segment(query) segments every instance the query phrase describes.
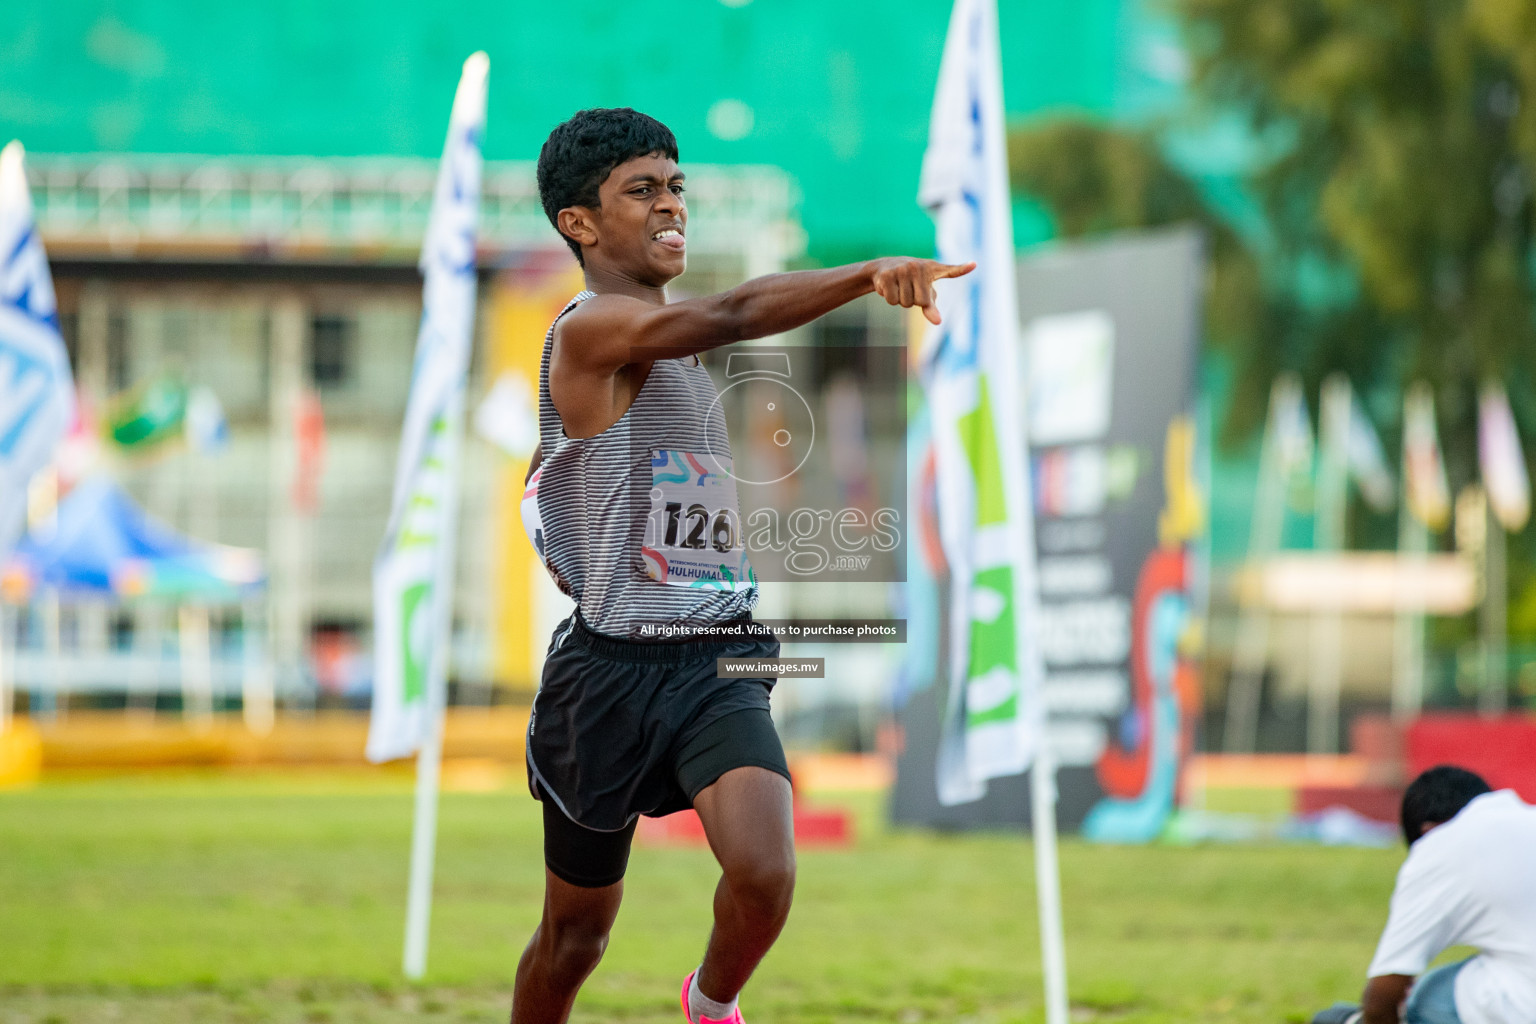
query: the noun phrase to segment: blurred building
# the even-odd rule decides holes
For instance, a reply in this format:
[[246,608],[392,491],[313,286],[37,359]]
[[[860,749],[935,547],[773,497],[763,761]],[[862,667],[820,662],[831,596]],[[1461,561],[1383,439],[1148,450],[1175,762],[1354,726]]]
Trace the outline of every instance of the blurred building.
[[[195,537],[267,551],[270,574],[268,616],[280,675],[307,675],[311,633],[366,636],[370,607],[370,567],[387,516],[420,310],[420,281],[415,265],[436,171],[433,161],[289,160],[107,157],[62,158],[37,155],[29,163],[35,203],[53,263],[62,325],[85,404],[106,423],[158,384],[212,389],[228,418],[230,443],[219,455],[200,454],[178,442],[109,448],[110,471],[157,517]],[[521,369],[523,388],[535,379],[544,325],[581,283],[568,253],[553,235],[538,203],[530,164],[501,164],[487,168],[481,235],[482,309],[470,390],[472,409],[502,369]],[[690,233],[692,268],[679,288],[707,292],[782,267],[802,249],[792,181],[778,169],[694,167],[689,188],[708,212]],[[466,448],[459,586],[459,675],[487,682],[494,674],[488,638],[500,551],[510,530],[521,540],[516,504],[526,463],[473,436]]]
[[[932,226],[914,198],[948,7],[923,0],[895,0],[872,22],[861,5],[733,0],[695,4],[671,19],[640,19],[603,0],[549,7],[471,1],[448,10],[385,0],[363,11],[330,2],[281,13],[241,0],[189,21],[171,0],[115,5],[17,0],[0,13],[0,136],[22,138],[81,394],[104,419],[162,379],[212,389],[229,416],[230,446],[215,458],[171,446],[116,453],[112,471],[151,512],[192,535],[266,551],[272,578],[266,613],[279,673],[293,687],[319,682],[340,691],[368,637],[370,564],[386,518],[421,297],[415,264],[457,66],[475,48],[491,54],[479,332],[469,394],[472,410],[505,371],[528,373],[549,318],[576,287],[572,263],[537,206],[531,164],[548,129],[580,107],[629,104],[658,116],[676,130],[689,176],[691,269],[677,291],[701,294],[783,266],[932,251]],[[1000,0],[1007,102],[1014,117],[1079,113],[1124,121],[1154,117],[1179,98],[1187,66],[1174,29],[1144,0]],[[471,434],[466,452],[455,677],[526,685],[553,602],[522,538],[515,507],[524,463]],[[905,345],[907,324],[879,302],[841,309],[795,340],[842,345]],[[882,615],[893,607],[887,590],[849,585],[781,591],[778,612]],[[1020,244],[1048,239],[1053,227],[1026,201],[1015,208]]]

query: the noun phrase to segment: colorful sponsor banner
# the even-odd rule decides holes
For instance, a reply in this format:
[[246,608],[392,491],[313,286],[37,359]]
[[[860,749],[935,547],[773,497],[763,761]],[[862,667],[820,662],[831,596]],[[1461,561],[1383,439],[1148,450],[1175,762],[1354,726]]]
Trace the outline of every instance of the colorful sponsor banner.
[[[1020,348],[1031,395],[1071,391],[1080,397],[1047,416],[1029,418],[1030,466],[1041,488],[1034,498],[1038,585],[1036,634],[1045,670],[1039,696],[1057,769],[1060,822],[1099,840],[1141,841],[1157,837],[1177,805],[1200,711],[1199,658],[1204,606],[1204,510],[1197,434],[1188,415],[1195,377],[1202,275],[1201,239],[1193,231],[1172,230],[1085,244],[1054,244],[1048,256],[1019,259]],[[904,735],[891,814],[898,821],[957,828],[1029,823],[1030,787],[1020,779],[997,779],[979,802],[944,807],[925,775],[942,741],[943,694],[915,679],[900,713]],[[1071,360],[1052,350],[1071,338],[1097,351]],[[923,606],[909,608],[909,631],[921,634]]]
[[1083,445],[1059,449],[1033,458],[1033,480],[1037,511],[1043,515],[1061,516],[1092,515],[1101,511],[1107,496],[1107,461],[1105,448],[1098,445]]
[[1042,668],[1033,628],[1035,586],[1033,540],[1017,346],[1018,332],[1015,272],[1003,126],[1004,117],[995,5],[987,0],[957,0],[943,54],[918,196],[935,220],[938,259],[954,265],[974,261],[978,268],[967,277],[938,282],[938,305],[944,322],[929,333],[920,369],[931,410],[936,461],[939,529],[950,574],[949,692],[937,757],[937,793],[944,806],[973,801],[987,793],[987,780],[1021,773],[1032,763],[1040,733],[1041,709],[1037,696]]
[[1530,516],[1530,485],[1518,433],[1503,385],[1489,381],[1482,390],[1479,409],[1479,457],[1481,473],[1491,508],[1501,525],[1509,532],[1517,532],[1524,528]]
[[1434,401],[1430,386],[1417,381],[1406,390],[1404,402],[1403,466],[1405,497],[1408,510],[1425,525],[1434,530],[1442,530],[1449,522],[1451,503],[1448,482],[1436,425]]
[[476,290],[476,240],[479,210],[488,59],[479,52],[466,61],[454,101],[420,264],[424,279],[423,310],[388,528],[374,567],[375,680],[367,756],[375,762],[407,756],[418,750],[445,688],[451,628],[452,583],[465,381],[471,350]]
[[1032,477],[1037,515],[1076,516],[1097,515],[1109,503],[1123,499],[1130,493],[1140,472],[1142,458],[1135,447],[1126,445],[1114,446],[1083,444],[1063,447],[1039,453],[1032,459]]
[[1129,698],[1093,767],[1104,796],[1090,807],[1081,827],[1088,838],[1107,842],[1146,842],[1160,835],[1179,799],[1182,770],[1193,748],[1201,704],[1199,668],[1200,609],[1196,608],[1194,546],[1204,530],[1204,504],[1195,475],[1196,439],[1192,422],[1186,416],[1175,416],[1166,427],[1163,456],[1164,505],[1157,518],[1157,544],[1145,557],[1136,576],[1129,611]]
[[36,225],[24,167],[24,152],[20,142],[12,142],[0,152],[0,275],[0,556],[9,551],[25,530],[28,488],[33,475],[50,463],[73,418],[75,406],[73,379],[58,323],[56,303],[48,262]]

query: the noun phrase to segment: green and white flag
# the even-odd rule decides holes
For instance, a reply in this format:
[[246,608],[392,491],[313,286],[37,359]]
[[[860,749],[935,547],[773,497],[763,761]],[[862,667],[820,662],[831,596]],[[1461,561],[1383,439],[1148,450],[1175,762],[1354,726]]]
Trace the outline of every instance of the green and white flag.
[[424,280],[423,309],[387,533],[374,565],[375,663],[372,714],[366,754],[374,763],[407,756],[417,751],[444,696],[452,616],[453,567],[466,374],[470,356],[476,291],[476,243],[481,186],[488,58],[480,52],[466,60],[455,97],[420,262]]
[[1004,115],[995,4],[990,0],[957,0],[947,34],[919,188],[919,200],[935,220],[938,260],[955,265],[975,261],[978,269],[966,277],[937,282],[937,302],[943,320],[926,341],[921,372],[932,414],[936,458],[939,529],[951,579],[950,686],[937,766],[938,798],[947,806],[981,798],[988,779],[1021,773],[1030,766],[1043,735],[1044,718],[1038,696],[1044,667],[1032,627],[1037,618],[1032,508],[1029,497],[1018,352],[1020,335],[1003,123]]

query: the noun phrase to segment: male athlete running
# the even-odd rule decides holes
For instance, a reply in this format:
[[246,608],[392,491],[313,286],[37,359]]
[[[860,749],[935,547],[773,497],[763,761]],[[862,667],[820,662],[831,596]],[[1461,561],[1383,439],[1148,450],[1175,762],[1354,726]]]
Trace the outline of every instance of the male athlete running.
[[578,609],[555,631],[527,733],[530,789],[543,804],[546,874],[543,917],[518,965],[511,1024],[559,1024],[567,1019],[579,986],[598,964],[620,905],[624,874],[637,817],[695,808],[723,873],[714,895],[714,924],[702,963],[683,982],[682,1003],[689,1024],[743,1024],[736,997],[785,924],[792,897],[795,868],[788,769],[768,711],[771,679],[717,678],[717,657],[776,657],[779,644],[749,630],[757,584],[741,544],[729,444],[713,383],[696,356],[719,346],[791,330],[869,292],[938,321],[933,283],[974,269],[907,257],[767,276],[714,296],[669,303],[665,287],[685,270],[687,214],[676,140],[662,123],[628,108],[583,110],[551,132],[538,161],[538,183],[545,212],[583,266],[586,287],[562,312],[547,334],[539,382],[540,441],[524,502],[524,518],[546,565]]

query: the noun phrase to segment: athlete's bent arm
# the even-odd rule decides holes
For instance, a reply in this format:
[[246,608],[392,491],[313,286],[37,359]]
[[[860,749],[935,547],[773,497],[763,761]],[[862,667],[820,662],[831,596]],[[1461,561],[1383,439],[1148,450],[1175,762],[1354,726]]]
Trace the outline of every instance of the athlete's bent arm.
[[940,323],[933,286],[936,280],[962,276],[974,269],[975,263],[958,266],[922,259],[894,257],[822,270],[789,272],[760,277],[717,295],[659,305],[621,294],[600,294],[587,302],[561,326],[562,353],[574,357],[586,373],[610,373],[644,358],[642,348],[663,349],[669,358],[697,354],[738,341],[775,334],[798,327],[872,291],[893,305],[920,308],[932,323]]

